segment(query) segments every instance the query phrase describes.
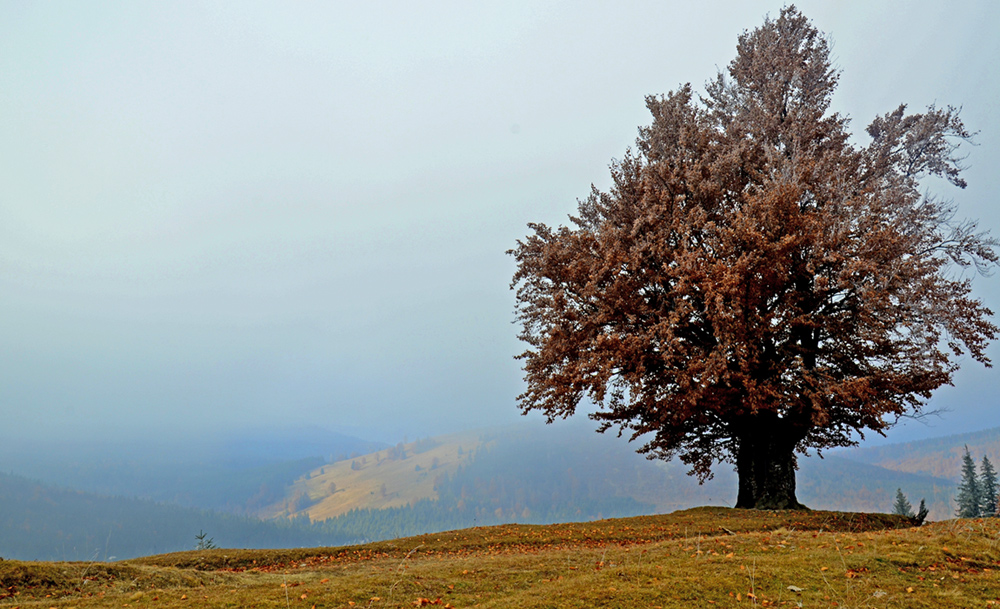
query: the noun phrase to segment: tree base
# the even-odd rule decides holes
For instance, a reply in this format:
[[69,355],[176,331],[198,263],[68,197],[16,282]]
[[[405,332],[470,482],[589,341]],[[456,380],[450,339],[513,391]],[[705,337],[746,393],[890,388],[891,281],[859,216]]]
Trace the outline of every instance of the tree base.
[[761,502],[755,505],[741,505],[738,503],[734,508],[739,509],[768,510],[790,510],[811,511],[811,508],[804,505],[793,499],[792,501],[770,502],[771,503]]
[[809,509],[796,500],[796,460],[794,449],[800,436],[790,429],[788,423],[772,414],[768,413],[755,416],[743,424],[744,435],[740,438],[736,461],[736,467],[739,479],[739,491],[735,508],[765,510],[804,510]]

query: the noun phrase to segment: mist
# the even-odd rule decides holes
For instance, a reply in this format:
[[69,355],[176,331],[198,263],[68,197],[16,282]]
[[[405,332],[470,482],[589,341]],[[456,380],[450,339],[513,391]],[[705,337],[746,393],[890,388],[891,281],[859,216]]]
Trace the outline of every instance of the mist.
[[[591,186],[608,187],[608,164],[633,144],[637,127],[650,123],[643,99],[691,81],[697,90],[732,58],[736,37],[781,7],[770,3],[548,3],[331,5],[319,3],[94,3],[63,5],[23,2],[0,6],[0,383],[1,440],[17,440],[24,455],[70,441],[85,445],[162,442],[167,452],[264,430],[319,430],[384,443],[521,420],[514,400],[522,390],[510,281],[514,262],[505,254],[534,222],[562,224]],[[798,7],[830,36],[842,77],[833,109],[851,116],[856,134],[875,116],[906,102],[914,112],[932,103],[960,105],[978,145],[968,148],[967,190],[948,190],[960,213],[997,232],[1000,152],[998,6],[987,2],[909,4],[807,1]],[[900,441],[982,429],[994,421],[996,372],[968,360],[954,382],[928,403],[942,415],[898,426],[886,440]],[[996,278],[975,278],[976,293],[995,308],[1000,292]]]

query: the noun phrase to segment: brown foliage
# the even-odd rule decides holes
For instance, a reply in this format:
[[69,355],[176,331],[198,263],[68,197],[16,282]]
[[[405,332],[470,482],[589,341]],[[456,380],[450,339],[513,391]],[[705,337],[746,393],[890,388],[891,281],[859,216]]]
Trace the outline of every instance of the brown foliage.
[[567,228],[530,224],[533,233],[510,251],[518,265],[511,287],[516,290],[527,389],[519,398],[522,411],[541,410],[551,420],[573,414],[583,398],[598,406],[592,418],[646,442],[640,451],[659,458],[680,457],[703,480],[716,462],[734,462],[740,475],[740,507],[794,507],[794,451],[849,445],[866,429],[882,433],[902,416],[918,414],[933,390],[949,382],[963,353],[989,366],[984,349],[997,332],[989,309],[971,295],[970,279],[953,273],[954,268],[984,270],[997,263],[996,242],[971,222],[955,222],[953,205],[920,193],[921,179],[935,175],[963,188],[958,144],[971,138],[954,108],[930,107],[922,114],[906,114],[905,105],[873,121],[867,130],[872,143],[860,148],[849,142],[848,119],[827,110],[839,76],[830,64],[828,40],[792,6],[739,39],[736,59],[697,98],[688,84],[665,96],[646,98],[653,124],[640,130],[636,150],[610,166],[614,185],[607,193],[594,189]]

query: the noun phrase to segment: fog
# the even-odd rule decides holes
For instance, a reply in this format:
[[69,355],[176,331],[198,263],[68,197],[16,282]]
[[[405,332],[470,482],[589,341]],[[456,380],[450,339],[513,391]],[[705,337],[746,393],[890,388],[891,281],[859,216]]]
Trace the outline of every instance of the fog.
[[[643,96],[668,92],[686,81],[701,86],[734,56],[737,36],[782,7],[768,2],[655,3],[505,2],[489,3],[110,3],[2,3],[0,14],[0,438],[90,440],[211,437],[216,430],[317,428],[387,442],[519,420],[515,399],[522,389],[510,279],[515,267],[505,252],[527,233],[527,222],[563,223],[592,184],[608,186],[608,163],[634,143],[637,127],[650,123]],[[1000,232],[1000,117],[999,10],[995,2],[803,2],[798,7],[834,40],[834,60],[843,73],[833,109],[851,116],[854,132],[904,102],[915,112],[931,103],[959,105],[978,145],[966,147],[969,188],[939,190],[957,202],[960,214]],[[939,417],[900,425],[888,438],[896,442],[995,426],[996,374],[967,357],[953,387],[938,391],[928,408],[948,410]],[[1000,306],[998,278],[976,278],[976,293],[994,308]]]

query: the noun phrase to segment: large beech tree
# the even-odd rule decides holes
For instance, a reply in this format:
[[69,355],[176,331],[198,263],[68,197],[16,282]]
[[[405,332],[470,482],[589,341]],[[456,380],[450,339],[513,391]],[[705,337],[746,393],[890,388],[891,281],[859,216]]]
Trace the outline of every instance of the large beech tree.
[[522,412],[541,411],[550,421],[573,414],[583,400],[592,403],[601,432],[613,428],[645,443],[639,450],[652,458],[679,457],[703,481],[716,463],[733,463],[739,478],[737,508],[800,508],[795,493],[796,454],[854,443],[867,429],[881,434],[902,416],[917,416],[934,389],[949,383],[964,353],[989,366],[984,349],[997,332],[989,309],[971,295],[969,276],[997,264],[996,242],[972,222],[956,222],[952,204],[924,193],[926,178],[964,188],[957,147],[970,136],[954,108],[934,108],[911,115],[903,105],[870,123],[866,147],[851,142],[847,118],[828,110],[839,76],[831,66],[827,38],[792,6],[739,38],[736,58],[697,97],[688,84],[665,96],[646,98],[653,124],[640,130],[636,149],[611,165],[613,185],[607,193],[594,189],[567,228],[530,224],[533,233],[510,251],[518,263],[511,287],[516,290],[527,389],[518,399]]

